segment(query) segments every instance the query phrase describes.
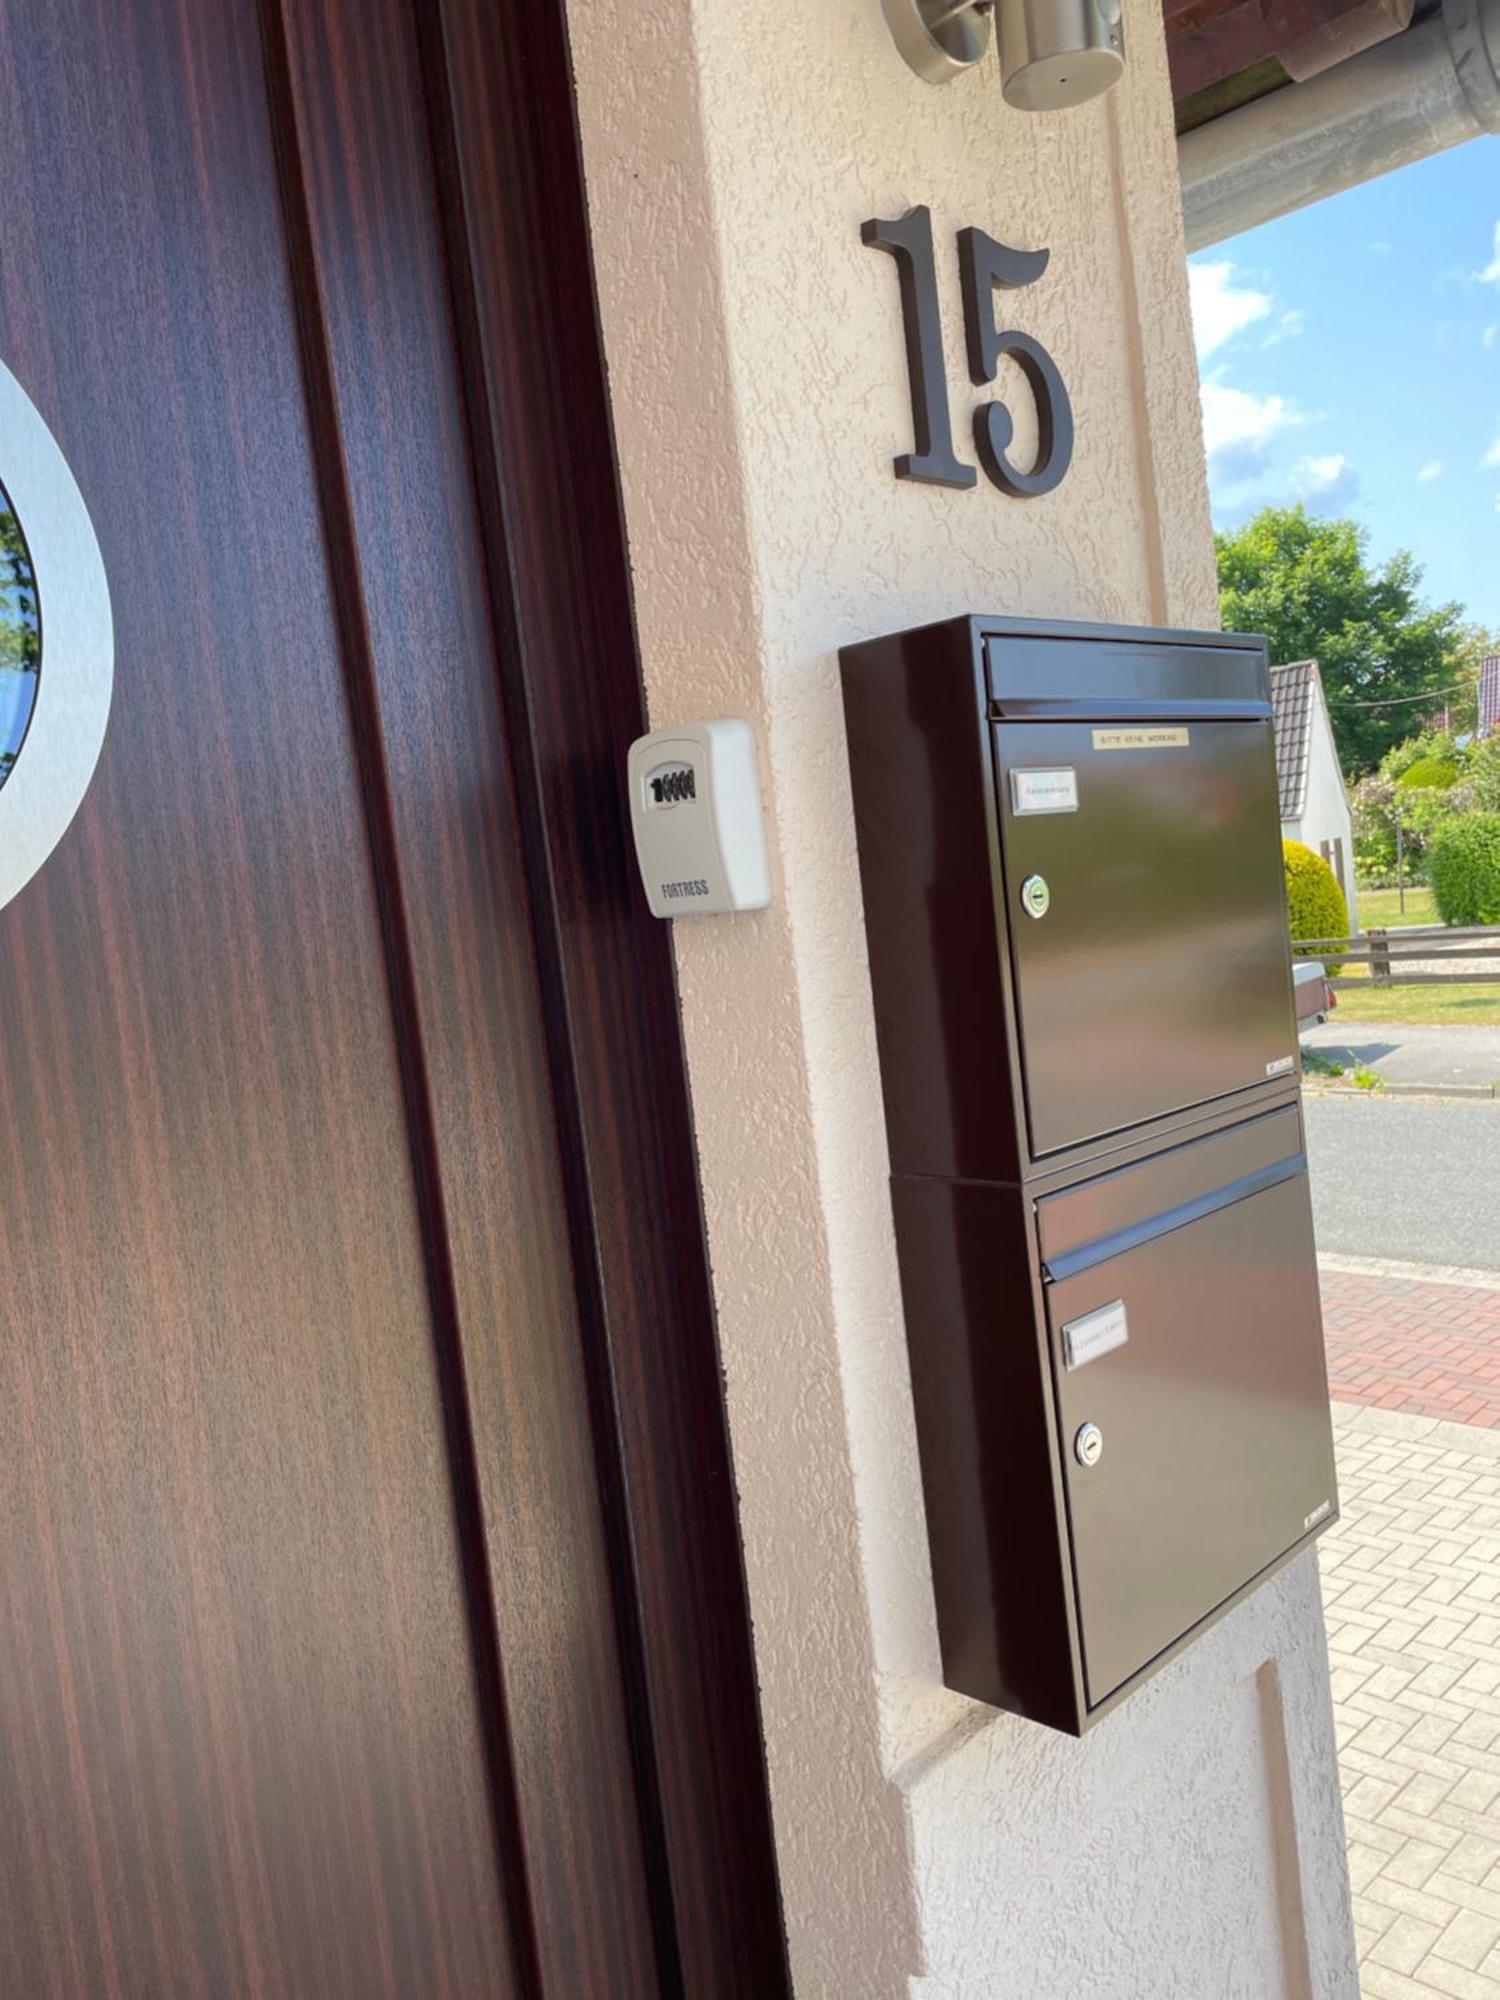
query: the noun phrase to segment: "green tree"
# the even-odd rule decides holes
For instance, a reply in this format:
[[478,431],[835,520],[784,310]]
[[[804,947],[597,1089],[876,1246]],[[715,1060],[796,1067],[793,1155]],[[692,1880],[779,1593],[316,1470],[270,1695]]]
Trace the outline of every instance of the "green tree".
[[1274,664],[1309,658],[1319,661],[1341,762],[1350,782],[1376,769],[1387,751],[1446,707],[1458,731],[1472,727],[1479,661],[1490,644],[1487,635],[1465,621],[1459,604],[1429,605],[1418,596],[1423,570],[1409,552],[1401,551],[1378,566],[1370,563],[1367,532],[1352,520],[1316,518],[1301,506],[1263,509],[1240,529],[1216,536],[1221,615],[1225,628],[1266,633]]

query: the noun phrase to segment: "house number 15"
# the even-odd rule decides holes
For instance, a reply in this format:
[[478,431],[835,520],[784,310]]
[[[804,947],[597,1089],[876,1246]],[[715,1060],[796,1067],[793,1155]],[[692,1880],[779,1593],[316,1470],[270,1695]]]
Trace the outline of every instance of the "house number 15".
[[[990,479],[1005,492],[1027,499],[1053,490],[1066,475],[1073,453],[1073,420],[1070,399],[1057,366],[1045,348],[1028,333],[997,327],[994,289],[1020,289],[1040,279],[1049,262],[1049,250],[1021,251],[1002,244],[976,228],[965,228],[957,236],[969,372],[975,386],[993,383],[1002,357],[1012,356],[1026,378],[1036,405],[1039,441],[1034,465],[1023,471],[1007,455],[1015,430],[1010,410],[999,399],[978,406],[973,421],[976,451]],[[862,241],[892,254],[898,269],[916,449],[894,460],[896,477],[964,489],[976,485],[975,469],[958,458],[954,449],[944,362],[930,210],[924,204],[896,220],[870,219],[861,226]]]

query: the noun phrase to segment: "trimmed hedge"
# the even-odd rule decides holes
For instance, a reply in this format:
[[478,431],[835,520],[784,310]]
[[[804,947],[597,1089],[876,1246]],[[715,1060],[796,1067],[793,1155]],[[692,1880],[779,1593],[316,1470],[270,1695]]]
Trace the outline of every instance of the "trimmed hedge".
[[1437,756],[1428,756],[1415,761],[1401,774],[1397,782],[1404,789],[1425,788],[1448,790],[1458,782],[1460,774],[1457,764]]
[[1467,926],[1500,923],[1500,813],[1470,813],[1450,821],[1437,835],[1428,854],[1429,876],[1439,914],[1446,925]]
[[1313,956],[1325,961],[1331,974],[1338,970],[1337,961],[1344,953],[1325,950],[1296,950],[1297,941],[1342,938],[1348,934],[1349,920],[1346,899],[1330,866],[1317,852],[1300,842],[1282,840],[1290,930],[1295,956]]

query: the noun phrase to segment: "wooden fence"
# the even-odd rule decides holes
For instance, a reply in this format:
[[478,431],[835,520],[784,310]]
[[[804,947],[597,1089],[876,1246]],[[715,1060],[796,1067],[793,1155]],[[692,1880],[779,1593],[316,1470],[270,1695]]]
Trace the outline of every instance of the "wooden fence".
[[[1366,966],[1371,980],[1389,984],[1500,983],[1500,925],[1461,928],[1438,925],[1368,930],[1354,937],[1294,942],[1294,956],[1319,958],[1343,968]],[[1477,962],[1481,969],[1461,969]]]

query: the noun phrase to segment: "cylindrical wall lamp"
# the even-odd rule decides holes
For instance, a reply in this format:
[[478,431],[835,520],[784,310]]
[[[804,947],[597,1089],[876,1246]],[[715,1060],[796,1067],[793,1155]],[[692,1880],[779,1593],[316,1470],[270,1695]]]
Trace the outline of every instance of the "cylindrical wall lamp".
[[[1013,109],[1047,111],[1064,109],[1102,94],[1117,82],[1125,67],[1122,0],[998,0],[1002,94]],[[989,45],[995,0],[883,0],[885,17],[896,44],[909,66],[928,82],[949,82],[978,62]]]

